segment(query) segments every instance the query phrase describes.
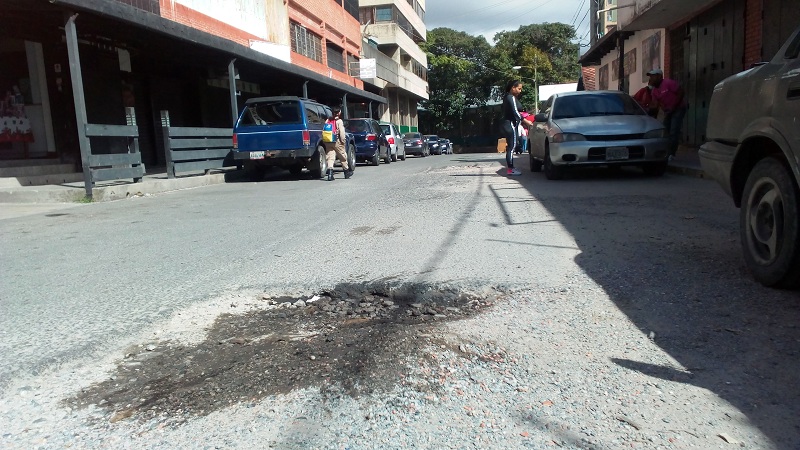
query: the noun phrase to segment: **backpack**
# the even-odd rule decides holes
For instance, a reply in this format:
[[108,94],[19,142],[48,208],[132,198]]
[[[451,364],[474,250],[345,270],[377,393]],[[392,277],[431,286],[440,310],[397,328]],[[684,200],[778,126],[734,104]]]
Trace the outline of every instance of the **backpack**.
[[335,122],[332,120],[327,120],[323,128],[322,134],[322,138],[323,142],[328,143],[332,143],[336,141]]

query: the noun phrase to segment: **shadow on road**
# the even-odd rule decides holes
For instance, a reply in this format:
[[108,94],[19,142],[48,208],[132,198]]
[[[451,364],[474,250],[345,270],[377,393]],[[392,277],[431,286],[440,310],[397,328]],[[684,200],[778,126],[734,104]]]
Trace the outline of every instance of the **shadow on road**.
[[[530,173],[525,155],[517,158],[517,167],[524,167],[522,176],[514,177],[574,238],[581,252],[575,259],[580,268],[605,290],[612,301],[645,334],[652,333],[654,342],[680,364],[684,370],[624,359],[613,359],[612,363],[653,378],[691,384],[709,390],[738,409],[781,449],[797,449],[800,436],[800,392],[797,388],[800,371],[800,293],[765,288],[752,281],[740,255],[737,214],[731,202],[722,193],[711,197],[670,192],[667,186],[677,183],[710,183],[676,175],[668,175],[664,178],[650,178],[634,167],[617,172],[601,169],[575,171],[564,181],[547,181],[542,173]],[[492,191],[499,206],[505,211],[512,205]],[[514,225],[513,219],[506,213],[506,225]]]

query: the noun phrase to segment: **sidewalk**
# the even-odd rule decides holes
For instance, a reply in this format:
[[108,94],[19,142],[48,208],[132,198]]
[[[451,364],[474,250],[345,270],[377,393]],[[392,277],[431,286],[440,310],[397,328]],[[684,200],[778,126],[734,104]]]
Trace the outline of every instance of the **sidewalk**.
[[[96,202],[118,200],[138,196],[199,187],[241,180],[243,174],[234,168],[214,170],[206,176],[201,172],[169,179],[165,168],[154,168],[149,170],[140,183],[135,183],[131,180],[120,180],[96,182],[92,192],[92,201]],[[0,188],[0,203],[65,203],[86,202],[84,181],[52,185],[30,186]]]
[[674,159],[668,164],[668,172],[700,178],[705,178],[699,159],[698,150],[697,148],[691,147],[680,146]]

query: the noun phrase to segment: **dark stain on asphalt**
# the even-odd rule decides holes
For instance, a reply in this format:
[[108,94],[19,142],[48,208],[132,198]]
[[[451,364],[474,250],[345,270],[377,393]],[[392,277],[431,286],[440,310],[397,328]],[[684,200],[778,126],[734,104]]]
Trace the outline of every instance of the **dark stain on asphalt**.
[[352,229],[350,233],[352,235],[358,236],[365,235],[370,232],[373,228],[374,227],[362,226],[361,227],[357,227]]
[[257,299],[265,303],[264,308],[238,315],[222,314],[207,332],[206,339],[196,345],[186,346],[172,342],[149,342],[130,348],[108,380],[90,386],[74,397],[62,401],[66,407],[79,408],[95,405],[106,410],[110,422],[168,416],[179,421],[207,414],[239,403],[252,404],[267,396],[288,393],[296,389],[317,388],[327,397],[352,396],[388,391],[401,382],[409,369],[406,363],[420,354],[434,339],[430,333],[436,323],[461,319],[474,315],[497,301],[504,294],[497,290],[488,296],[421,284],[390,285],[383,283],[341,284],[333,289],[319,293],[316,301],[288,296]]

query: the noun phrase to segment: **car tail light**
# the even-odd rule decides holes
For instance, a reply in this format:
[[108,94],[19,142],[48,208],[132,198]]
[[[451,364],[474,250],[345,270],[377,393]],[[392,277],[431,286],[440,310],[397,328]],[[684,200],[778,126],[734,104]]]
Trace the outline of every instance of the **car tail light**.
[[232,145],[234,150],[238,149],[238,138],[236,133],[234,133],[232,137],[232,141],[233,145]]
[[367,134],[366,136],[366,140],[369,141],[376,141],[377,139],[377,135],[375,134]]
[[395,142],[394,138],[391,136],[390,135],[387,139],[387,141],[388,143],[393,145]]
[[303,144],[306,145],[310,145],[310,134],[308,129],[302,131]]
[[420,140],[418,141],[416,141],[416,145],[421,145],[424,143]]

